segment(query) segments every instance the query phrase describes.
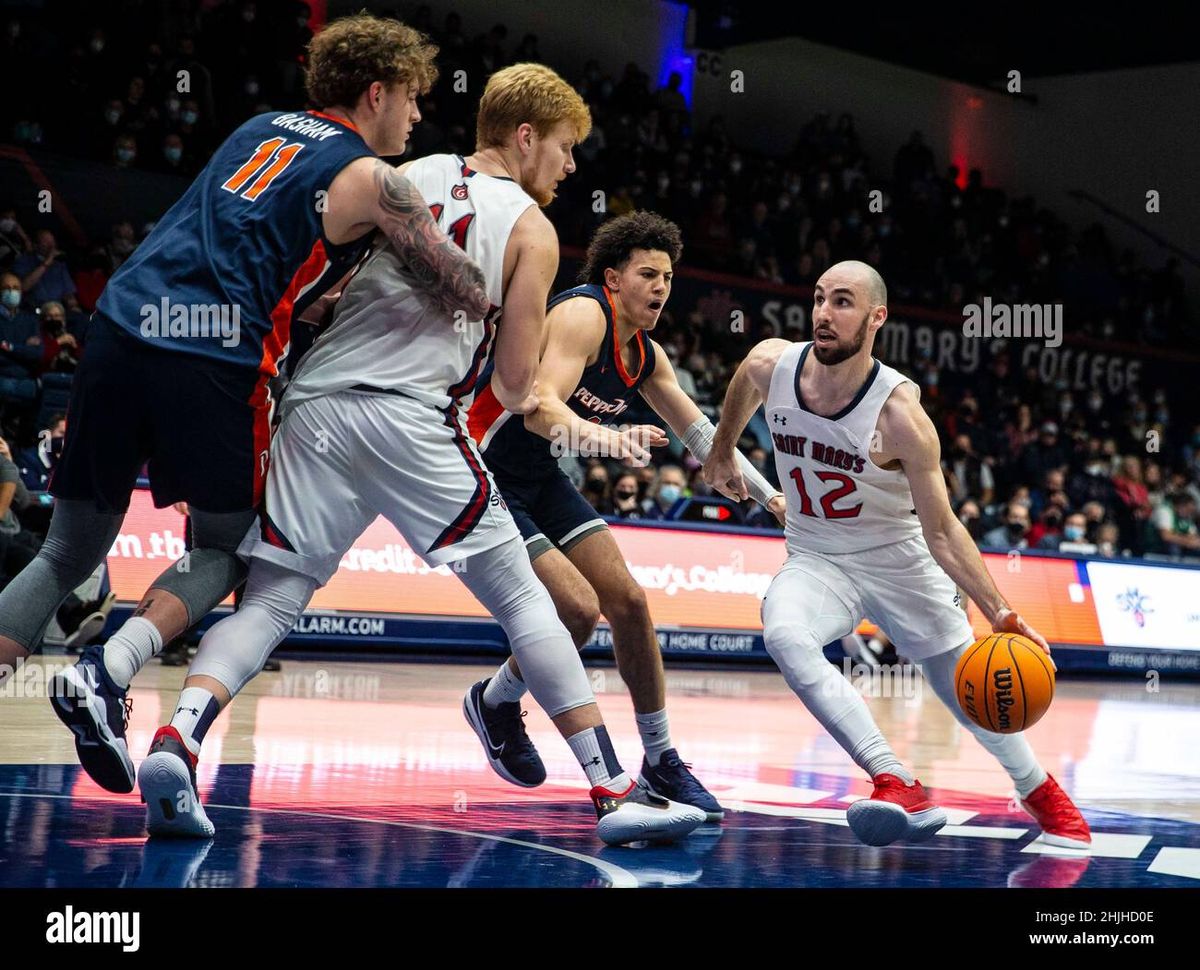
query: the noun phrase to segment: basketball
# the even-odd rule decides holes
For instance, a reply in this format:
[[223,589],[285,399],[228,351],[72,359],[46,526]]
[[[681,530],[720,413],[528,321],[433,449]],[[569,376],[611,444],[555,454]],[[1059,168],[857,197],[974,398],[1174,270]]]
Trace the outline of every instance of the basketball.
[[1047,711],[1053,698],[1055,686],[1054,669],[1048,657],[1036,643],[1019,634],[999,633],[981,638],[965,651],[956,668],[955,681],[958,703],[967,716],[986,730],[1004,734],[1020,732],[1033,726]]

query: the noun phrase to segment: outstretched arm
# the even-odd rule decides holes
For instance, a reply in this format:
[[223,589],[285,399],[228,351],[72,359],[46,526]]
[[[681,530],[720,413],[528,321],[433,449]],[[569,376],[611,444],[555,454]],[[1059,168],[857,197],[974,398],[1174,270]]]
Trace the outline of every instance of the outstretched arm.
[[1009,606],[995,585],[974,542],[951,508],[940,466],[940,445],[935,427],[920,405],[915,390],[909,385],[899,385],[881,410],[878,427],[881,432],[881,460],[898,459],[907,478],[926,542],[933,557],[946,573],[976,604],[991,624],[994,631],[1019,633],[1033,640],[1049,655],[1049,644]]
[[359,236],[373,225],[382,232],[421,286],[450,316],[462,311],[470,321],[482,320],[490,308],[483,271],[438,227],[426,201],[408,178],[395,168],[380,159],[360,158],[346,166],[337,176],[330,187],[327,210],[324,217],[326,235],[337,244]]
[[756,345],[738,368],[729,384],[709,457],[704,463],[702,475],[705,482],[727,497],[741,501],[748,497],[748,490],[735,456],[736,444],[757,408],[766,400],[774,367],[780,356],[790,345],[788,341],[772,337]]
[[[655,343],[655,370],[639,391],[656,413],[661,416],[693,455],[702,463],[708,459],[717,430],[694,402],[682,389],[670,360],[659,344]],[[740,451],[735,451],[735,458],[751,496],[775,515],[782,526],[786,513],[786,508],[782,494],[771,486]]]

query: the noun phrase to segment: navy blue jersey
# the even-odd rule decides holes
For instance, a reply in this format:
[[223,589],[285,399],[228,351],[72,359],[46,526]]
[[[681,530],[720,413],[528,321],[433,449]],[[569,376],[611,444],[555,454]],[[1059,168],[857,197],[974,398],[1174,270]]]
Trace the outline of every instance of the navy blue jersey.
[[322,221],[328,190],[339,171],[356,158],[374,155],[353,125],[318,111],[261,114],[245,122],[219,147],[195,181],[109,281],[98,301],[98,310],[127,333],[164,349],[197,354],[273,376],[289,344],[292,321],[364,256],[372,234],[337,246],[324,236]]
[[[548,310],[569,299],[582,298],[595,300],[600,306],[606,321],[605,335],[595,362],[586,367],[576,388],[564,403],[584,420],[606,425],[617,424],[644,382],[652,375],[655,367],[654,345],[642,330],[638,330],[633,339],[637,362],[632,373],[627,370],[616,340],[616,314],[614,300],[607,287],[597,284],[585,284],[559,293],[549,301]],[[468,429],[479,445],[489,469],[502,475],[529,480],[543,477],[557,472],[557,457],[553,454],[551,441],[526,429],[522,416],[515,416],[503,409],[490,387],[491,367],[489,363],[469,413]]]

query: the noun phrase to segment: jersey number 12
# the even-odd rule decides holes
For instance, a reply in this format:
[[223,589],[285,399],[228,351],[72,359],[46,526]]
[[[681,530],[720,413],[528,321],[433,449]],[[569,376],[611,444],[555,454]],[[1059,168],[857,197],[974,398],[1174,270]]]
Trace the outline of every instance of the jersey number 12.
[[[828,491],[820,497],[820,505],[826,519],[840,519],[857,517],[863,508],[861,502],[851,507],[835,508],[834,503],[838,500],[854,493],[857,488],[857,482],[848,476],[835,471],[819,471],[814,474],[822,482],[839,482],[838,486]],[[803,472],[800,467],[794,467],[789,474],[795,484],[800,498],[800,512],[804,515],[817,517],[805,486]]]

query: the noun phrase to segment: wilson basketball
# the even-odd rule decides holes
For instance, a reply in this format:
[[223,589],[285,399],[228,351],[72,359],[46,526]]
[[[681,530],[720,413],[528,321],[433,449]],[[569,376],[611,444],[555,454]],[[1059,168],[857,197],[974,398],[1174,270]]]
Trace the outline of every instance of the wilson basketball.
[[1019,634],[999,633],[981,638],[968,648],[958,662],[955,678],[957,700],[966,715],[986,730],[998,733],[1015,733],[1031,727],[1045,714],[1053,698],[1055,686],[1054,670],[1048,657],[1035,642]]

